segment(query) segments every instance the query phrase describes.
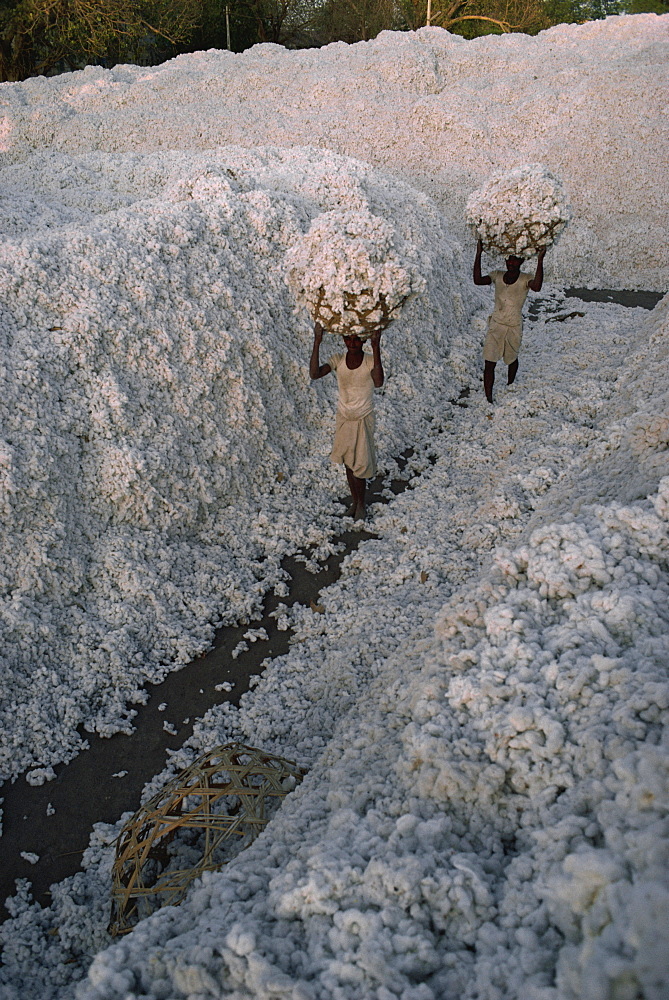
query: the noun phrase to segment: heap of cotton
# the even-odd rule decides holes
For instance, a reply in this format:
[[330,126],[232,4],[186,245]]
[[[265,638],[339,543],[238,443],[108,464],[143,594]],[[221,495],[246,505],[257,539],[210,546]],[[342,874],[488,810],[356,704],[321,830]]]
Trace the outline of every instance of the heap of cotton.
[[[351,45],[340,43],[317,49],[288,50],[276,45],[258,45],[242,53],[215,50],[184,54],[159,66],[88,66],[82,71],[32,79],[2,87],[3,113],[0,128],[0,163],[25,163],[36,151],[48,149],[71,153],[214,149],[221,145],[290,147],[307,145],[358,158],[408,182],[435,199],[458,239],[468,238],[463,215],[467,197],[496,171],[539,160],[558,173],[570,193],[574,218],[551,256],[551,279],[576,287],[667,289],[666,194],[657,179],[666,127],[667,17],[649,13],[556,26],[533,37],[514,32],[467,40],[435,26],[408,32],[381,32],[375,39]],[[0,201],[0,216],[14,226],[18,208],[31,198],[31,183]],[[45,221],[65,218],[69,212],[66,188],[40,207]],[[328,210],[346,210],[357,206],[333,198]]]
[[[598,483],[602,475],[599,446],[611,440],[610,406],[617,421],[643,407],[648,383],[627,378],[631,337],[642,348],[651,331],[637,312],[607,303],[583,303],[585,315],[552,324],[557,297],[548,298],[544,319],[529,321],[525,389],[501,396],[497,427],[482,399],[454,409],[448,432],[433,438],[438,460],[418,482],[375,516],[375,538],[345,559],[341,579],[321,593],[323,615],[304,604],[282,609],[296,631],[287,655],[274,658],[239,706],[214,707],[144,798],[215,742],[251,741],[308,765],[310,772],[259,839],[218,874],[204,877],[180,907],[161,910],[96,959],[77,1000],[122,1000],[130,990],[152,1000],[168,995],[240,995],[266,1000],[282,996],[325,998],[396,997],[419,1000],[525,997],[548,1000],[622,996],[627,981],[641,997],[665,997],[669,980],[661,932],[669,903],[666,875],[666,751],[657,741],[667,706],[667,544],[669,477],[649,500],[584,507],[568,516],[543,517],[537,531],[520,531],[555,478],[578,458]],[[0,929],[5,955],[0,980],[9,1000],[71,1000],[92,953],[106,944],[108,858],[120,825],[97,830],[82,872],[55,888],[48,914],[20,893],[10,904],[14,917]],[[647,356],[663,358],[669,343],[667,321],[655,314]],[[504,544],[487,570],[478,563],[491,554],[491,538]],[[428,343],[425,333],[402,344],[409,351]],[[547,379],[543,330],[551,330]],[[618,410],[623,376],[628,396],[625,412]]]
[[[436,208],[426,197],[356,161],[314,150],[220,150],[205,153],[95,154],[78,157],[50,151],[2,174],[6,193],[17,192],[16,211],[0,251],[0,424],[0,515],[0,635],[5,683],[0,699],[0,775],[4,777],[67,760],[82,747],[77,727],[108,734],[128,727],[146,680],[161,680],[171,665],[188,662],[210,643],[215,623],[249,620],[264,591],[282,578],[281,556],[306,541],[328,548],[327,532],[336,510],[333,474],[324,460],[336,385],[310,386],[307,369],[309,330],[294,319],[294,303],[285,282],[285,253],[324,211],[374,209],[382,232],[394,232],[399,246],[415,242],[424,275],[464,274],[463,263]],[[417,438],[417,400],[428,415],[439,404],[445,380],[455,388],[445,346],[478,305],[473,288],[460,296],[462,278],[436,281],[401,317],[419,333],[401,348],[389,343],[384,360],[402,376],[390,382],[379,410],[379,450],[391,457]],[[44,208],[67,192],[67,219],[59,226]],[[426,393],[422,368],[439,373]]]
[[332,212],[317,217],[306,235],[293,246],[286,256],[288,283],[298,302],[329,332],[343,335],[351,332],[366,337],[373,329],[384,328],[395,318],[406,301],[425,289],[426,284],[416,265],[417,249],[412,245],[404,245],[400,252],[396,246],[396,233],[389,223],[367,211]]
[[505,256],[512,254],[526,258],[553,244],[568,223],[571,214],[564,188],[554,174],[541,164],[528,164],[492,177],[467,200],[465,220],[487,251]]

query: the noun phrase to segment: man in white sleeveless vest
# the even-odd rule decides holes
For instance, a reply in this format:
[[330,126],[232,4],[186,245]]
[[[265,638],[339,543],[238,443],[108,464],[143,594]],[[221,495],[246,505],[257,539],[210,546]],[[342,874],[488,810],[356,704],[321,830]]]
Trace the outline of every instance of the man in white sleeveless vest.
[[372,355],[363,351],[361,338],[354,334],[342,337],[347,348],[346,353],[334,353],[325,364],[321,365],[319,355],[323,332],[321,325],[317,322],[314,328],[314,340],[310,364],[310,377],[317,380],[334,370],[337,377],[339,394],[334,442],[330,458],[333,463],[344,464],[352,500],[348,514],[357,520],[364,520],[366,513],[366,480],[376,476],[376,456],[374,442],[375,421],[373,391],[383,385],[384,375],[380,353],[380,330],[371,334]]
[[540,292],[543,282],[543,263],[545,248],[539,250],[535,276],[521,271],[522,258],[511,255],[506,260],[506,271],[494,270],[488,275],[481,275],[482,241],[478,240],[473,272],[473,278],[476,285],[495,285],[495,305],[488,322],[488,329],[483,351],[484,365],[484,390],[488,402],[493,403],[492,393],[496,364],[501,358],[508,367],[507,385],[513,384],[518,370],[518,355],[522,339],[522,309],[529,290]]

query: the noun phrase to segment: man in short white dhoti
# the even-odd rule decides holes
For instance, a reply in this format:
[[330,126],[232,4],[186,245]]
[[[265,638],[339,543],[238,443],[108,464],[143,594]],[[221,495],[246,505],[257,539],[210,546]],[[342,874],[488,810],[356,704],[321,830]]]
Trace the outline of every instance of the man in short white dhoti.
[[310,363],[310,377],[317,380],[334,370],[337,378],[339,392],[334,443],[330,457],[332,462],[344,464],[352,499],[348,514],[358,520],[366,517],[366,480],[376,475],[376,456],[374,442],[375,421],[373,391],[383,385],[384,375],[380,353],[380,330],[371,335],[372,356],[364,352],[361,339],[356,335],[345,336],[346,353],[335,353],[321,366],[319,357],[323,331],[320,323],[314,325],[314,341]]
[[488,322],[488,329],[483,351],[484,365],[484,390],[488,402],[493,403],[492,392],[495,375],[495,365],[501,358],[508,367],[508,385],[513,384],[518,370],[518,355],[522,339],[522,309],[529,290],[540,291],[543,283],[543,261],[546,248],[539,250],[535,276],[521,271],[522,258],[511,256],[506,259],[506,271],[496,270],[487,275],[481,273],[482,241],[478,240],[473,272],[474,283],[478,285],[495,285],[495,305]]

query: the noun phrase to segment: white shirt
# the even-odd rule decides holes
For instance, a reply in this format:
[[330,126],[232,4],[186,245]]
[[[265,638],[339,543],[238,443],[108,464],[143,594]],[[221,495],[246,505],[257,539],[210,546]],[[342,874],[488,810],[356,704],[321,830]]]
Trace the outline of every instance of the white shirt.
[[332,370],[336,373],[339,391],[338,406],[339,413],[347,420],[358,420],[368,415],[374,408],[374,385],[371,375],[371,371],[374,365],[373,357],[365,352],[363,356],[363,361],[357,369],[349,369],[346,364],[346,354],[337,353],[332,355],[328,362]]
[[491,319],[498,323],[508,326],[519,326],[522,322],[522,311],[529,289],[529,282],[533,279],[532,275],[521,272],[513,284],[506,284],[503,279],[504,271],[496,270],[489,273],[495,288],[495,303]]

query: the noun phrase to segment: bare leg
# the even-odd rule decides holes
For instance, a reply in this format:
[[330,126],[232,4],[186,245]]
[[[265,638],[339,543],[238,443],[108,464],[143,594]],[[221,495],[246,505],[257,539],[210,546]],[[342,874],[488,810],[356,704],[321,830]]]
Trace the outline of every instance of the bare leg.
[[357,503],[356,494],[356,484],[357,480],[352,471],[347,465],[345,469],[348,483],[351,494],[351,504],[346,512],[346,516],[354,517],[355,515]]
[[484,389],[486,397],[489,403],[493,403],[492,393],[495,377],[495,362],[491,362],[486,360],[484,370]]
[[351,491],[353,503],[352,507],[354,520],[364,520],[366,515],[366,504],[365,500],[366,488],[366,480],[356,477],[350,469],[346,467],[347,478]]
[[518,371],[518,359],[517,359],[508,366],[508,375],[507,384],[510,385],[514,382]]
[[358,493],[356,511],[354,516],[355,520],[365,520],[366,516],[366,479],[357,479]]

